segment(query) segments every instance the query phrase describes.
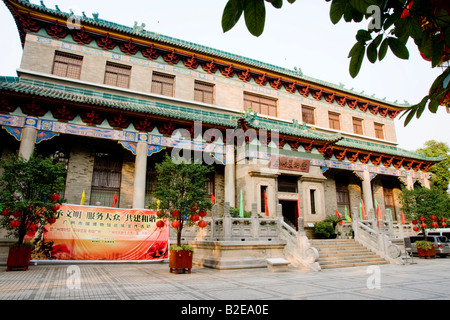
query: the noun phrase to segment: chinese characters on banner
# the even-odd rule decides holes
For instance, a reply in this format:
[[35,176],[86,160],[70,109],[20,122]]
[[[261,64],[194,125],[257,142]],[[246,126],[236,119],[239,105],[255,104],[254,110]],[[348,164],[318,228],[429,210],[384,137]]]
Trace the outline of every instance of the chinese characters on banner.
[[168,224],[163,228],[156,228],[156,211],[144,210],[120,209],[71,205],[63,205],[58,212],[58,217],[55,223],[46,226],[45,242],[51,244],[51,258],[58,260],[155,260],[168,258],[168,247],[169,229]]

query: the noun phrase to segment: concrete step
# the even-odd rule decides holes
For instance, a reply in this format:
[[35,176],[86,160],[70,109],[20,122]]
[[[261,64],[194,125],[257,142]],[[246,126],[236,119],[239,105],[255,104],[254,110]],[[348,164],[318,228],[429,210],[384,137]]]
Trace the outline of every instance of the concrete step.
[[388,262],[368,249],[363,246],[353,239],[344,239],[320,240],[312,239],[309,243],[319,251],[319,257],[318,261],[322,269],[333,268],[339,268],[359,266],[365,266],[379,264],[387,264]]

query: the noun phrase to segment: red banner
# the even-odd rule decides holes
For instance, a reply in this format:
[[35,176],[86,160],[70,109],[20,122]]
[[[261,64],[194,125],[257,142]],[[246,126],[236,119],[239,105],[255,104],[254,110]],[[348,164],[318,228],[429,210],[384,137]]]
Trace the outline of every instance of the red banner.
[[163,228],[156,228],[156,211],[144,210],[120,209],[71,205],[63,205],[58,212],[58,217],[55,223],[46,226],[44,235],[45,243],[51,245],[51,259],[62,260],[156,260],[168,258],[168,245],[169,229],[168,224]]

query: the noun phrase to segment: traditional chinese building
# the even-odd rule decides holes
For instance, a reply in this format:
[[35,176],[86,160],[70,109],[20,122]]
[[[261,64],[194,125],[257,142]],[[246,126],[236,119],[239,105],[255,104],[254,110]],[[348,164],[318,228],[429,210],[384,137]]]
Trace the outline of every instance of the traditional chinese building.
[[[305,76],[298,72],[149,31],[137,25],[130,27],[103,20],[96,13],[91,17],[75,15],[24,0],[4,0],[16,22],[24,52],[16,77],[0,77],[0,157],[19,151],[26,158],[34,152],[52,157],[66,164],[67,170],[65,197],[68,203],[79,204],[84,190],[86,205],[111,206],[114,194],[118,195],[118,208],[144,208],[148,203],[156,177],[155,164],[176,148],[203,152],[203,157],[213,159],[215,170],[208,183],[208,192],[215,197],[220,216],[226,201],[233,207],[239,207],[241,196],[248,212],[256,202],[258,214],[272,216],[276,215],[276,204],[281,202],[284,218],[295,226],[300,213],[306,223],[320,221],[338,211],[342,214],[364,202],[367,212],[377,203],[385,214],[391,214],[394,221],[399,220],[400,208],[398,198],[401,185],[411,188],[418,184],[429,188],[429,175],[426,171],[439,159],[426,157],[397,147],[394,120],[406,106],[388,102]],[[231,132],[236,135],[226,143]]]

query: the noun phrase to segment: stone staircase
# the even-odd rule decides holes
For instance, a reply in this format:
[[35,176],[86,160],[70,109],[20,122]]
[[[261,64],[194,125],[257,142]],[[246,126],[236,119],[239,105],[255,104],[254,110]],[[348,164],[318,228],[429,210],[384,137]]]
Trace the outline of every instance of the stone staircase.
[[320,239],[311,239],[310,242],[311,246],[316,248],[319,253],[319,257],[318,261],[322,269],[337,268],[374,265],[381,264],[387,264],[389,262],[377,255],[375,253],[364,247],[359,243],[353,239],[328,239],[324,240]]

